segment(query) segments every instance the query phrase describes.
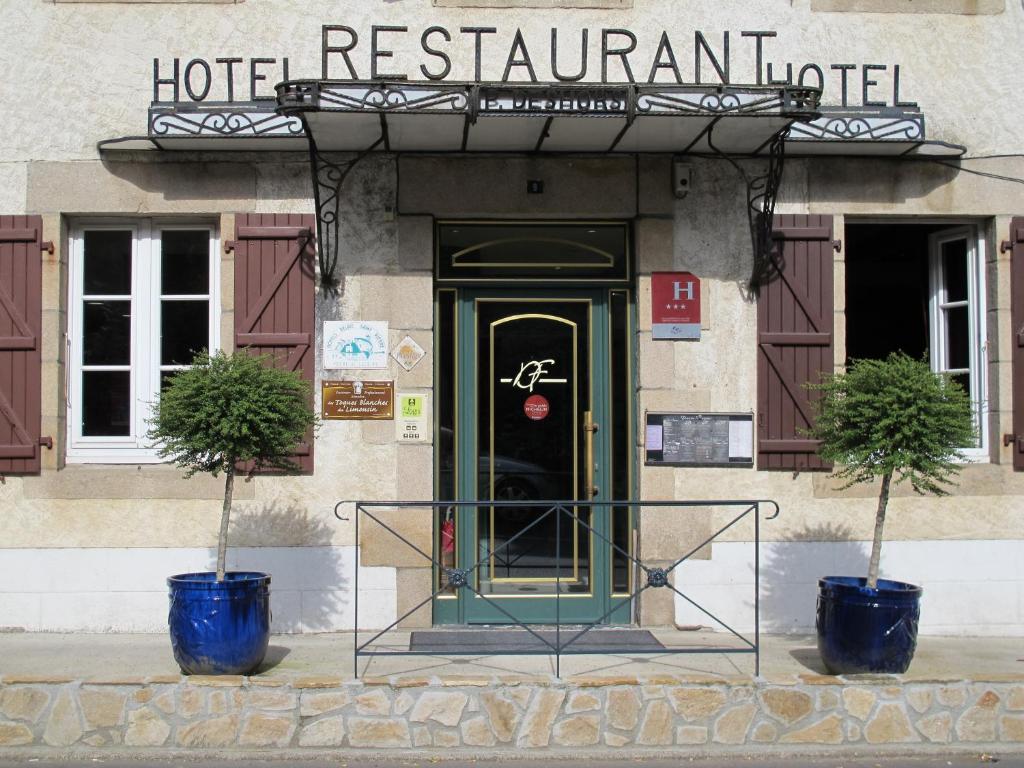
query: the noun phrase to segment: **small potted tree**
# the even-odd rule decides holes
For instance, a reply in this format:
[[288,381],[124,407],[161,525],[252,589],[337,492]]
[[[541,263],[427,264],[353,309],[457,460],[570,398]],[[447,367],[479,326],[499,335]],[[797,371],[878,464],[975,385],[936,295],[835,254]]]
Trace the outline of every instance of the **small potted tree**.
[[225,476],[223,505],[219,530],[216,572],[190,573],[169,577],[170,601],[169,624],[174,657],[185,674],[246,674],[258,668],[268,648],[270,623],[269,592],[270,576],[259,572],[226,572],[226,550],[235,479],[242,465],[288,471],[297,468],[288,455],[316,421],[310,405],[310,387],[296,373],[273,368],[267,359],[240,352],[196,355],[191,367],[175,374],[162,392],[150,422],[149,438],[156,442],[161,457],[170,458],[190,476],[200,472]]
[[862,482],[881,480],[867,577],[832,576],[820,579],[816,622],[819,650],[826,667],[834,674],[866,672],[905,673],[916,647],[921,588],[908,583],[878,578],[881,545],[891,482],[907,482],[920,494],[946,495],[953,476],[959,472],[957,461],[963,458],[961,450],[975,440],[969,398],[960,386],[948,377],[932,372],[927,364],[898,351],[884,360],[856,360],[845,374],[832,375],[814,389],[819,390],[816,426],[807,434],[821,441],[820,455],[838,467],[832,475],[846,481],[843,489]]

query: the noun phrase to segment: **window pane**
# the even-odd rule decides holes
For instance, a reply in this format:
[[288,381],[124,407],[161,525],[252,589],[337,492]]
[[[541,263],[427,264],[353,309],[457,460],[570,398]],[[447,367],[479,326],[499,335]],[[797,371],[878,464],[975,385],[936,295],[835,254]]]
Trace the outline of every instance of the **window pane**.
[[82,435],[87,436],[127,436],[131,435],[130,422],[130,371],[83,371],[82,376],[82,403],[83,411]]
[[970,368],[969,327],[968,307],[956,307],[945,311],[947,325],[946,329],[947,337],[947,368],[954,369]]
[[210,233],[206,230],[166,230],[161,232],[161,290],[163,295],[209,294],[209,251]]
[[84,235],[84,295],[131,295],[131,275],[132,231],[87,231]]
[[965,301],[968,297],[967,246],[966,240],[957,240],[942,243],[942,265],[947,294],[946,301]]
[[209,346],[209,309],[207,301],[162,301],[161,306],[161,365],[185,365],[191,363],[196,353]]
[[131,331],[131,301],[96,301],[86,300],[84,304],[83,341],[83,364],[88,365],[127,365],[131,363],[130,353]]

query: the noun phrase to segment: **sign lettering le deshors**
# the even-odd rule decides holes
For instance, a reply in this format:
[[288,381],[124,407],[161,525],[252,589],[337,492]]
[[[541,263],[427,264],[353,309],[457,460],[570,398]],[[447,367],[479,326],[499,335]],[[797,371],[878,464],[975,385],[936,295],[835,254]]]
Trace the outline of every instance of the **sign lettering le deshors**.
[[[437,24],[418,31],[402,25],[370,25],[369,32],[340,24],[321,26],[321,78],[342,80],[441,81],[457,79],[452,74],[473,72],[473,82],[526,83],[622,83],[795,85],[823,88],[826,102],[849,106],[915,108],[917,103],[903,99],[900,64],[839,62],[826,64],[776,60],[774,47],[779,32],[770,30],[724,31],[720,33],[661,31],[660,36],[643,39],[627,28],[581,29],[573,35],[560,35],[556,27],[544,36],[486,26],[462,26],[453,30]],[[153,103],[199,102],[273,99],[272,84],[292,78],[288,57],[215,56],[211,58],[153,58]],[[738,59],[752,62],[751,71],[739,72]],[[411,43],[414,53],[406,52]]]

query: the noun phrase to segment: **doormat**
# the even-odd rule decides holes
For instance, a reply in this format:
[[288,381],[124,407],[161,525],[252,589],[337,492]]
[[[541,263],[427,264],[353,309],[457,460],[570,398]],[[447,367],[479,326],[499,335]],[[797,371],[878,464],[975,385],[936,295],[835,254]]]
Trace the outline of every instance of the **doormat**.
[[[443,654],[455,652],[462,654],[480,653],[486,655],[534,653],[554,653],[553,648],[556,644],[556,631],[547,629],[535,631],[549,646],[528,631],[519,629],[454,629],[450,630],[415,631],[411,633],[410,652]],[[640,651],[656,651],[665,648],[648,630],[636,629],[595,629],[584,632],[584,628],[575,626],[562,629],[557,640],[565,651],[576,653],[602,653]]]

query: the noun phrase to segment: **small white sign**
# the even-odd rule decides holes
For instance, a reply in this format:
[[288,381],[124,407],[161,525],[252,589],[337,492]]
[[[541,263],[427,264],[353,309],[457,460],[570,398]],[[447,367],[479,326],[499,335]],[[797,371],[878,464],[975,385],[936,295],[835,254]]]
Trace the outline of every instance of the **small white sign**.
[[398,344],[392,352],[392,357],[407,371],[411,371],[414,366],[424,357],[425,353],[422,348],[412,337],[407,335]]
[[428,396],[424,394],[407,394],[399,393],[396,397],[395,419],[396,441],[404,443],[420,443],[428,441]]
[[384,321],[325,321],[323,334],[324,354],[323,364],[325,369],[331,370],[342,369],[386,369],[388,364],[388,323]]

